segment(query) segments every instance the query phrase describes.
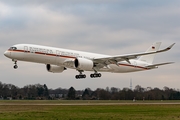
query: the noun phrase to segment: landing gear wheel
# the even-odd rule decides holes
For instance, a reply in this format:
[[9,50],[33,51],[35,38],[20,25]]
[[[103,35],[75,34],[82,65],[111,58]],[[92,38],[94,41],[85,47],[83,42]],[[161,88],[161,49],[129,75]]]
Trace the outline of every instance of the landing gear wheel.
[[17,69],[19,67],[16,65],[14,65],[14,69]]
[[98,75],[98,77],[101,77],[102,76],[100,72]]
[[86,75],[83,75],[83,78],[86,78]]
[[94,74],[90,74],[90,77],[93,78],[94,76]]

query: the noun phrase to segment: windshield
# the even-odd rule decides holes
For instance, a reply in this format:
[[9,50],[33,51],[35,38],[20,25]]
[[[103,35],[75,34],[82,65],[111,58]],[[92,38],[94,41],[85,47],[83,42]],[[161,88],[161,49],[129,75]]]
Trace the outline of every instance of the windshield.
[[17,48],[15,47],[10,47],[9,50],[17,50]]

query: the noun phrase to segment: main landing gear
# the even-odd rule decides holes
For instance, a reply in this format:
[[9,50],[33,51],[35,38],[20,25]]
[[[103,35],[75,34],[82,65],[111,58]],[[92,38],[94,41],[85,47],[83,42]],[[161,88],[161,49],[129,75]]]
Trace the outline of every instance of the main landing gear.
[[75,76],[76,79],[81,79],[86,78],[86,75],[81,73],[84,71],[79,71],[80,74]]
[[95,74],[90,74],[90,77],[93,78],[101,77],[102,76],[101,73],[93,73]]
[[86,75],[84,74],[79,74],[81,75],[76,75],[75,78],[77,79],[81,79],[86,78]]
[[17,63],[17,61],[15,60],[13,60],[15,65],[14,64],[14,69],[17,69],[18,68]]
[[[81,79],[86,78],[86,75],[81,73],[84,71],[80,71],[79,70],[80,74],[75,76],[76,79]],[[96,70],[94,74],[90,74],[90,77],[93,78],[97,78],[102,76],[101,73],[97,73]]]

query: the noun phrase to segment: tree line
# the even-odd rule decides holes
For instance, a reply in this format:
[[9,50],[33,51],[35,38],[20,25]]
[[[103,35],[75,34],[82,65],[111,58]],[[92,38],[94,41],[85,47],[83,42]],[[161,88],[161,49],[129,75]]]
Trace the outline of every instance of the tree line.
[[16,86],[11,84],[7,84],[0,82],[0,98],[1,100],[12,99],[16,99],[21,100],[19,99],[32,100],[54,100],[58,99],[71,100],[134,100],[180,100],[180,91],[178,90],[167,87],[164,87],[163,89],[147,87],[148,88],[144,88],[139,85],[135,86],[134,90],[127,88],[123,88],[123,89],[112,87],[111,88],[107,87],[105,89],[99,88],[95,90],[91,90],[90,88],[87,88],[83,90],[75,90],[73,86],[68,89],[59,88],[55,89],[48,89],[48,88],[45,83],[44,85],[39,84],[31,85],[27,85],[22,88],[20,88]]

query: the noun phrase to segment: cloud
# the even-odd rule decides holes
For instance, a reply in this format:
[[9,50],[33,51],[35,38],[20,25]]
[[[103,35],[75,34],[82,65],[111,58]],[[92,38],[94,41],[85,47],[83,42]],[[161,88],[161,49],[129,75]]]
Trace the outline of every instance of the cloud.
[[[68,88],[72,86],[78,89],[84,89],[85,87],[89,87],[95,89],[98,87],[105,88],[106,86],[113,87],[128,87],[130,78],[132,78],[135,84],[139,84],[143,86],[158,86],[162,87],[169,84],[173,87],[178,88],[179,70],[180,62],[179,51],[180,15],[179,1],[168,2],[168,0],[160,1],[148,1],[136,0],[138,1],[122,0],[105,1],[103,0],[89,1],[76,0],[72,2],[55,0],[51,1],[47,0],[30,1],[18,0],[15,2],[11,0],[0,2],[0,54],[0,63],[1,67],[0,69],[2,82],[7,83],[12,83],[18,86],[23,86],[27,84],[45,83],[52,88],[62,87],[63,88]],[[46,71],[45,65],[29,63],[18,61],[19,69],[17,70],[12,69],[13,63],[8,59],[3,56],[4,51],[12,45],[20,43],[29,43],[45,45],[92,52],[105,54],[114,55],[138,52],[143,52],[155,41],[163,41],[162,49],[175,42],[176,44],[171,51],[157,55],[155,63],[170,61],[174,61],[177,63],[167,66],[163,66],[156,70],[136,73],[120,74],[102,73],[103,77],[99,79],[90,79],[89,77],[85,80],[78,81],[73,78],[78,72],[74,70],[69,70],[59,74],[51,74]],[[87,76],[92,72],[86,72]],[[169,80],[173,78],[173,83]]]

